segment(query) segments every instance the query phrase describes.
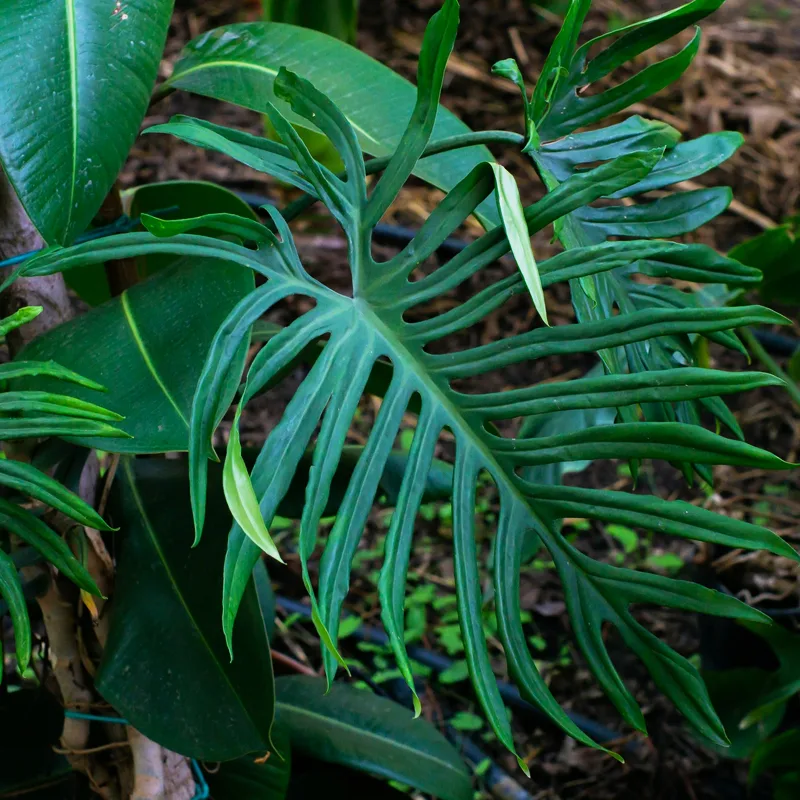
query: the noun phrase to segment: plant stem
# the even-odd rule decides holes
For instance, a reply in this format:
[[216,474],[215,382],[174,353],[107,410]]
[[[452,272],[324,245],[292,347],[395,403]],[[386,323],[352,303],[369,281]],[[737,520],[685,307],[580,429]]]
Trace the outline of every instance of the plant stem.
[[[505,144],[522,145],[526,139],[520,134],[508,131],[486,131],[461,134],[441,139],[428,145],[420,158],[424,158],[455,150],[479,145],[498,144]],[[317,202],[317,198],[310,195],[305,194],[284,208],[281,213],[287,222],[293,220]],[[369,159],[365,164],[365,170],[368,175],[374,174],[383,170],[387,167],[392,155]],[[339,178],[346,178],[346,173],[340,173]]]
[[763,346],[750,328],[742,328],[739,332],[753,356],[772,374],[784,381],[788,393],[797,407],[800,408],[800,388],[772,357]]
[[135,774],[135,781],[130,800],[162,800],[165,794],[163,749],[129,725],[127,730],[128,739],[133,755]]

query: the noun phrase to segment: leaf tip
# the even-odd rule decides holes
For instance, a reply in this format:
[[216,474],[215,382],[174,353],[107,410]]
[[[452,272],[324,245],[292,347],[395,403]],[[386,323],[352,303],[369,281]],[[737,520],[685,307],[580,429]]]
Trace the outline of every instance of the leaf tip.
[[227,650],[230,658],[230,662],[232,663],[234,659],[234,655],[232,639],[232,628],[233,626],[229,614],[225,613],[223,615],[223,631]]
[[17,669],[19,674],[22,675],[28,668],[31,656],[30,649],[23,646],[23,647],[17,649],[16,653],[17,657]]
[[420,700],[415,690],[412,689],[412,699],[414,711],[414,719],[418,719],[422,712],[422,705]]
[[778,537],[781,544],[778,554],[800,563],[800,553],[786,541]]
[[604,751],[620,764],[626,764],[624,757],[620,754],[614,751],[603,748]]

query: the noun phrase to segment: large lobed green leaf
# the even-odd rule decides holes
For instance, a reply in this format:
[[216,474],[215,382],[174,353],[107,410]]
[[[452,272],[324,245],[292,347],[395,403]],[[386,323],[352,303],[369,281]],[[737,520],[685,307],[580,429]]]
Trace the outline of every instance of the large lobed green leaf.
[[[638,57],[717,10],[723,0],[694,0],[680,7],[616,31],[578,46],[578,33],[590,6],[589,0],[572,0],[564,25],[553,46],[531,102],[526,104],[527,124],[536,130],[533,144],[527,148],[548,190],[553,192],[589,165],[648,148],[664,148],[664,155],[652,171],[641,180],[606,196],[620,202],[579,208],[556,223],[556,234],[566,249],[577,249],[618,237],[659,239],[689,233],[725,211],[732,197],[729,189],[717,188],[682,192],[632,204],[629,199],[702,175],[729,158],[743,142],[741,135],[724,131],[681,143],[679,132],[664,123],[633,117],[611,126],[578,132],[653,95],[680,77],[698,52],[700,33],[674,55],[647,66],[625,80],[591,93],[586,90]],[[687,308],[697,304],[695,296],[662,286],[643,285],[634,279],[636,268],[628,263],[605,273],[571,281],[572,299],[579,321],[610,319],[619,311],[647,311],[664,307]],[[659,370],[696,363],[694,351],[687,336],[650,338],[618,348],[600,351],[607,371],[614,374]],[[709,411],[741,438],[739,427],[723,402],[716,398],[673,402],[657,399],[641,407],[648,421],[672,421],[700,426],[702,414]],[[734,333],[722,331],[704,335],[715,342],[743,349]],[[711,480],[710,470],[701,463],[688,462],[682,467],[687,477],[694,469],[706,482]],[[621,418],[632,423],[635,417],[631,409],[620,409]],[[701,282],[710,282],[711,275],[697,276]]]
[[[512,249],[504,229],[491,230],[426,277],[411,281],[412,274],[493,190],[491,167],[479,164],[452,189],[409,246],[385,263],[376,263],[370,250],[372,226],[390,194],[397,192],[413,166],[402,152],[386,160],[390,182],[381,193],[368,194],[361,148],[355,130],[333,102],[297,75],[281,71],[273,86],[278,95],[331,139],[347,168],[346,181],[315,161],[289,121],[272,105],[266,110],[284,145],[257,146],[240,134],[215,128],[215,147],[243,160],[259,154],[261,168],[305,187],[324,202],[346,231],[354,295],[339,295],[305,273],[283,217],[271,210],[274,230],[227,214],[170,222],[146,220],[153,235],[129,234],[92,247],[31,261],[20,274],[47,274],[98,258],[104,247],[132,256],[161,252],[205,255],[229,261],[259,273],[265,282],[239,302],[213,337],[192,403],[189,460],[193,511],[197,533],[207,527],[208,447],[242,367],[237,355],[260,317],[289,295],[304,295],[312,309],[270,337],[248,368],[239,408],[270,386],[304,354],[315,352],[312,364],[254,463],[250,477],[265,525],[271,524],[312,446],[299,537],[300,564],[324,646],[323,659],[329,682],[338,668],[337,633],[353,559],[405,413],[413,408],[418,419],[389,531],[379,588],[383,619],[402,674],[414,686],[403,635],[404,591],[416,517],[441,431],[447,428],[453,439],[455,468],[452,481],[454,557],[459,615],[469,670],[479,701],[499,740],[513,751],[512,730],[496,684],[481,622],[484,599],[480,589],[474,513],[479,474],[487,473],[500,494],[500,511],[493,564],[498,628],[510,671],[524,695],[579,741],[594,744],[565,714],[539,673],[520,622],[519,581],[522,554],[533,531],[551,555],[563,584],[576,638],[594,674],[629,724],[644,730],[644,716],[613,665],[601,631],[610,622],[696,729],[722,746],[727,739],[697,670],[633,619],[629,606],[643,602],[762,622],[764,616],[731,597],[682,581],[599,563],[579,552],[557,531],[557,519],[577,509],[580,516],[797,557],[790,546],[763,528],[638,494],[594,492],[531,482],[531,470],[593,458],[659,458],[786,469],[789,465],[755,447],[703,430],[687,412],[632,424],[656,400],[703,402],[724,421],[732,419],[717,406],[721,394],[771,383],[770,377],[689,369],[673,360],[640,370],[635,353],[656,336],[679,353],[690,350],[690,336],[701,334],[736,348],[730,330],[745,324],[786,322],[781,316],[760,307],[718,308],[667,302],[641,309],[622,302],[614,315],[597,314],[573,324],[537,329],[490,344],[436,355],[428,347],[449,335],[469,328],[526,288],[521,274],[490,284],[465,303],[420,322],[409,322],[408,312],[455,289]],[[538,265],[543,285],[568,278],[580,286],[615,269],[667,277],[746,285],[758,281],[758,272],[703,247],[648,240],[612,242],[590,240]],[[645,125],[648,144],[599,157],[600,166],[570,171],[544,199],[522,211],[530,235],[555,222],[563,230],[584,206],[641,185],[659,170],[665,146]],[[539,358],[599,351],[634,358],[632,373],[478,396],[461,392],[454,382]],[[317,536],[361,395],[372,389],[375,366],[389,377],[381,386],[382,402],[365,445],[352,469],[321,557],[318,584],[313,584],[309,563],[316,553]],[[260,551],[246,530],[232,526],[225,563],[222,613],[229,644],[234,620]],[[562,408],[585,411],[618,408],[622,424],[577,430],[530,426],[525,436],[510,440],[496,435],[492,420],[549,414]],[[430,52],[420,60],[429,72],[419,82],[429,102],[438,102],[437,58]],[[417,153],[425,152],[425,115],[418,115],[403,139]],[[202,227],[236,234],[248,247],[192,233]],[[448,39],[431,34],[427,46],[446,48]],[[206,135],[207,125],[190,123],[191,135]],[[184,136],[188,123],[181,119],[172,130]],[[453,14],[455,4],[448,2],[440,14]]]

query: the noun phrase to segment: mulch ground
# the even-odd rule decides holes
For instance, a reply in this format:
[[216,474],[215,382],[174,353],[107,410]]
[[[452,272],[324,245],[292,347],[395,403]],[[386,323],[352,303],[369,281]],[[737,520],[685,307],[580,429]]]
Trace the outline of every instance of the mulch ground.
[[[800,182],[800,6],[790,0],[732,0],[703,26],[705,34],[700,54],[679,83],[634,110],[667,121],[691,138],[724,128],[743,132],[748,142],[728,163],[696,183],[733,186],[737,200],[729,212],[691,237],[724,251],[798,210]],[[470,735],[535,798],[745,798],[746,768],[701,748],[686,730],[679,715],[659,694],[638,661],[611,634],[610,653],[644,709],[651,734],[622,765],[536,724],[516,722],[519,752],[530,761],[533,775],[527,782],[483,728]],[[558,28],[557,3],[530,4],[517,0],[462,0],[462,29],[445,84],[444,103],[475,129],[521,129],[521,104],[515,88],[490,76],[489,65],[513,54],[532,83]],[[682,541],[640,538],[632,549],[600,527],[575,531],[583,548],[597,558],[667,569],[680,564],[695,577],[720,580],[744,598],[770,606],[798,606],[797,571],[784,562],[763,554],[720,553]],[[539,637],[541,667],[555,694],[566,706],[628,735],[589,673],[572,640],[559,581],[546,563],[535,563],[523,573],[522,598],[530,635]],[[140,138],[123,175],[125,185],[181,178],[212,180],[233,189],[263,194],[282,202],[288,190],[223,157],[160,136]],[[447,506],[439,504],[420,520],[411,572],[412,588],[422,593],[426,623],[421,643],[439,651],[451,646],[453,567]],[[720,467],[705,504],[729,515],[762,522],[796,541],[800,538],[800,483],[797,478]],[[416,71],[416,55],[427,18],[438,8],[437,0],[375,0],[363,3],[358,46],[411,79]],[[731,401],[749,440],[793,461],[800,446],[800,421],[788,398],[777,390],[763,390]],[[241,0],[208,0],[180,4],[161,74],[166,77],[183,42],[218,24],[257,17],[258,4],[243,5]],[[296,228],[300,251],[311,269],[341,287],[349,284],[343,240],[326,216],[318,214]],[[378,620],[375,579],[388,510],[375,508],[354,571],[349,608],[369,622]],[[147,126],[182,112],[259,133],[261,117],[241,109],[178,93],[152,109]],[[690,615],[650,607],[639,612],[647,627],[684,654],[698,653],[716,635]],[[676,5],[665,0],[596,0],[588,24],[590,34]],[[591,359],[577,359],[531,365],[493,377],[495,390],[546,379],[574,377],[592,367]],[[298,373],[277,392],[258,402],[243,422],[243,437],[249,444],[261,443],[302,375]],[[477,708],[465,682],[431,688],[424,697],[427,716],[436,722]],[[411,183],[387,215],[387,221],[419,227],[442,195],[420,184]],[[483,322],[461,346],[490,340],[531,326],[532,314],[522,299]],[[314,670],[319,666],[318,644],[303,624],[290,619],[282,625],[277,647]],[[641,477],[662,497],[696,499],[699,492],[686,488],[668,466],[657,464]],[[631,479],[623,464],[596,464],[574,480],[593,487],[631,488]],[[543,194],[531,168],[519,155],[496,153],[517,175],[524,201],[531,202]],[[288,569],[272,572],[281,592],[302,599],[298,560],[290,557]],[[363,662],[366,672],[390,674],[391,660],[362,651],[347,639],[346,654]],[[548,305],[556,322],[573,319],[567,291],[562,285],[549,291]],[[494,498],[487,489],[479,542],[488,556]],[[376,407],[366,399],[351,441],[363,443]],[[712,348],[714,363],[733,369],[745,367],[741,360]],[[553,251],[546,233],[533,242],[540,258]],[[498,265],[476,280],[492,281],[508,267]],[[501,675],[504,668],[498,642],[489,640]],[[659,49],[660,56],[674,51],[674,44]],[[779,309],[796,319],[797,309]]]

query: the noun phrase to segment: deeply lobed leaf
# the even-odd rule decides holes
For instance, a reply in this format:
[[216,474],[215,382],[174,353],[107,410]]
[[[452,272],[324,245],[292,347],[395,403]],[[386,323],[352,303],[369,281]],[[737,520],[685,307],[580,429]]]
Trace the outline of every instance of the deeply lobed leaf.
[[[304,354],[312,364],[249,473],[263,523],[268,528],[309,453],[311,461],[300,525],[300,558],[330,682],[341,660],[336,648],[339,618],[348,590],[351,564],[405,413],[413,407],[418,421],[386,546],[379,588],[383,617],[403,676],[414,685],[403,638],[404,585],[413,541],[413,523],[423,497],[419,477],[430,471],[439,434],[446,427],[454,439],[453,532],[459,616],[470,675],[482,707],[500,741],[513,751],[513,734],[497,688],[484,637],[474,513],[478,475],[487,473],[500,495],[500,522],[495,540],[494,575],[498,628],[511,672],[525,696],[567,732],[588,744],[549,691],[526,644],[519,613],[519,568],[532,534],[549,551],[563,584],[577,641],[602,686],[630,725],[644,730],[644,716],[612,663],[601,631],[604,622],[614,625],[663,690],[707,738],[724,744],[725,734],[695,668],[636,622],[629,607],[641,601],[759,621],[761,615],[735,600],[692,584],[597,563],[570,545],[554,522],[571,514],[793,557],[793,548],[766,530],[689,506],[628,493],[595,492],[529,481],[542,467],[594,458],[658,458],[692,464],[733,463],[774,469],[788,466],[764,451],[700,427],[701,406],[731,424],[719,395],[772,383],[760,374],[730,375],[692,367],[690,336],[702,334],[736,348],[731,328],[757,322],[781,323],[783,318],[761,307],[707,308],[675,294],[640,289],[635,273],[746,285],[758,279],[757,273],[702,246],[649,240],[607,241],[612,235],[667,236],[699,224],[728,203],[726,192],[679,195],[628,210],[628,206],[589,206],[597,201],[657,189],[717,164],[716,146],[728,153],[736,142],[712,139],[678,150],[674,130],[638,120],[548,143],[547,136],[583,122],[634,101],[686,68],[697,43],[596,100],[575,94],[586,50],[574,50],[588,2],[574,2],[549,59],[544,87],[530,101],[545,140],[531,153],[551,193],[522,212],[528,235],[554,223],[566,252],[538,265],[542,284],[571,280],[578,323],[537,329],[487,345],[436,356],[425,345],[479,322],[525,287],[525,276],[515,275],[488,287],[460,307],[420,322],[408,322],[405,313],[456,288],[513,248],[504,229],[492,229],[425,278],[410,280],[414,269],[484,201],[492,187],[490,166],[478,165],[453,188],[410,246],[386,263],[375,262],[370,245],[376,214],[392,201],[412,162],[405,151],[389,159],[389,178],[370,196],[358,137],[346,115],[306,80],[282,70],[272,92],[332,140],[348,170],[338,177],[317,163],[277,106],[264,107],[284,144],[260,146],[243,134],[180,119],[168,129],[308,189],[325,202],[346,232],[353,283],[352,297],[336,293],[304,272],[286,224],[273,212],[276,237],[250,225],[238,235],[252,237],[255,248],[185,232],[200,226],[238,226],[231,218],[202,218],[151,228],[171,238],[133,233],[33,259],[19,274],[46,274],[105,257],[159,252],[209,256],[257,271],[265,282],[238,302],[214,336],[193,400],[189,451],[193,517],[199,534],[204,524],[208,446],[238,381],[242,352],[258,319],[286,297],[301,295],[314,307],[271,337],[248,369],[238,412]],[[508,393],[465,395],[452,382],[537,358],[600,351],[609,374],[572,383],[539,385]],[[350,475],[321,559],[318,587],[310,577],[318,526],[345,451],[347,432],[375,369],[382,371],[380,410]],[[412,116],[403,146],[418,157],[429,143],[429,104],[437,100],[443,66],[452,43],[451,17],[457,4],[449,1],[424,40],[419,113]],[[590,70],[598,76],[710,10],[713,2],[698,2],[628,30]],[[237,610],[260,551],[252,532],[235,525],[229,536],[223,583],[223,627],[230,648]],[[616,407],[621,422],[567,432],[542,427],[521,438],[503,438],[490,427],[494,419]]]

